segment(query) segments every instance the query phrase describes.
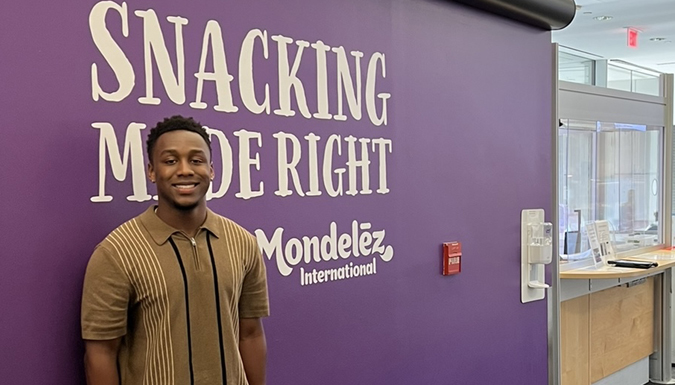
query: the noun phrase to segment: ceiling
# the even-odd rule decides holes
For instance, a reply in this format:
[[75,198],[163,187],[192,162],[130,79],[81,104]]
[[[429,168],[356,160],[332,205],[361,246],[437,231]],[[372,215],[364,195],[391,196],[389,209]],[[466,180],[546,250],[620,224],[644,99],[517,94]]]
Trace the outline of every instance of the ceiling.
[[[675,73],[675,0],[576,0],[578,10],[572,23],[565,29],[553,32],[553,41],[563,46],[582,51],[588,57],[595,58],[618,59],[665,73]],[[627,26],[639,30],[638,48],[630,48],[627,44]],[[610,20],[600,21],[593,18],[601,16],[611,16]],[[651,41],[652,38],[664,38],[664,41]]]

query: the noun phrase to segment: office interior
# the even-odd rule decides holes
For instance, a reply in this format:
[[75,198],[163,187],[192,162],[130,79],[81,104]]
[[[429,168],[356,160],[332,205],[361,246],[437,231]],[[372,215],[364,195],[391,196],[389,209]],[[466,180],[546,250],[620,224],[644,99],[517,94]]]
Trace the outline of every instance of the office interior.
[[[580,17],[598,17],[603,1],[525,0],[514,6],[486,0],[442,1],[408,0],[248,2],[201,0],[197,3],[109,1],[51,6],[31,0],[9,3],[0,21],[8,33],[0,33],[0,76],[3,143],[0,177],[8,183],[1,203],[0,314],[0,384],[85,384],[78,324],[83,273],[92,250],[106,234],[153,203],[153,188],[145,181],[143,140],[155,122],[174,113],[195,117],[211,129],[216,177],[208,198],[210,208],[238,222],[258,238],[268,275],[271,316],[264,321],[268,345],[268,385],[423,384],[631,385],[674,383],[675,344],[672,289],[674,189],[673,166],[673,71],[571,46],[562,41]],[[522,210],[544,209],[544,221],[552,224],[551,263],[540,267],[541,280],[533,284]],[[607,223],[614,258],[658,263],[650,269],[616,268],[596,259],[587,228],[598,220]],[[328,280],[329,270],[369,265],[377,268],[346,279]],[[314,237],[326,240],[326,259],[301,242]],[[344,235],[355,246],[332,257],[328,251]],[[368,237],[381,240],[383,253],[362,244]],[[445,245],[460,245],[462,250],[446,260]],[[444,263],[459,263],[449,274]]]
[[[658,14],[672,12],[664,2],[637,4],[623,1],[604,5],[597,2],[577,2],[577,30],[554,32],[553,40],[558,42],[558,148],[556,180],[558,215],[558,264],[560,311],[560,382],[566,384],[623,384],[672,383],[672,281],[669,270],[672,239],[672,77],[665,59],[670,53],[660,44],[668,39],[656,35],[667,34],[668,26]],[[598,220],[608,223],[614,259],[659,260],[663,273],[653,271],[635,274],[609,272],[618,268],[597,263],[588,230]],[[614,29],[625,33],[626,41],[603,49],[597,48],[608,42],[609,31],[616,27],[615,22],[627,24],[625,28]],[[577,39],[583,32],[596,42],[583,45]],[[591,35],[592,24],[613,23],[600,28],[603,32]],[[637,31],[640,41],[631,42],[631,30]],[[637,195],[642,195],[638,208],[635,204]]]

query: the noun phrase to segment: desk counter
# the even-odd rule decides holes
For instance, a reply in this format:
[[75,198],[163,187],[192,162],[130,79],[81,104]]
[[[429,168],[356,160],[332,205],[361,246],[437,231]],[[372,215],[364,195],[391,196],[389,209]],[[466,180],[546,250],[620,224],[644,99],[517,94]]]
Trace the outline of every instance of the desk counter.
[[[617,385],[632,385],[643,384],[645,379],[661,380],[670,375],[670,290],[672,277],[671,268],[675,266],[675,251],[661,250],[621,259],[657,262],[657,267],[647,269],[627,268],[608,266],[579,268],[560,272],[561,304],[561,372],[563,385],[579,385],[599,383]],[[641,380],[629,380],[631,371],[641,376]],[[647,356],[651,358],[649,367],[645,366]]]
[[622,259],[641,261],[657,262],[659,266],[654,268],[647,269],[627,268],[609,266],[605,266],[597,268],[593,266],[560,272],[560,279],[600,279],[623,278],[639,277],[667,269],[675,266],[675,251],[671,250],[661,250],[653,252],[647,253],[631,257],[621,258]]

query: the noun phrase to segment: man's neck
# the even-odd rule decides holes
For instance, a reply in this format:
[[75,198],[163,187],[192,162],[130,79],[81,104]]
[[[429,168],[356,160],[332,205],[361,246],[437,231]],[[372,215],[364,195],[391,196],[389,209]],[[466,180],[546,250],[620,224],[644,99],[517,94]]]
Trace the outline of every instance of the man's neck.
[[172,227],[181,231],[182,231],[191,237],[195,236],[199,228],[205,221],[207,212],[206,205],[200,205],[188,210],[182,210],[167,206],[159,203],[155,212],[157,216],[163,221]]

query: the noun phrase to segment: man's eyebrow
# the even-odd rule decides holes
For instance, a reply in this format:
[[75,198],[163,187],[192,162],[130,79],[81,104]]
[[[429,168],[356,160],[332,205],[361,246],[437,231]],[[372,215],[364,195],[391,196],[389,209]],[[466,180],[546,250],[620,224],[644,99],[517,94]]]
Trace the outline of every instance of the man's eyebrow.
[[[192,149],[188,151],[188,154],[192,155],[195,154],[204,154],[205,156],[206,152],[202,149]],[[171,149],[165,149],[160,152],[160,155],[167,153],[172,154],[178,154],[179,152],[178,150],[170,148]]]

